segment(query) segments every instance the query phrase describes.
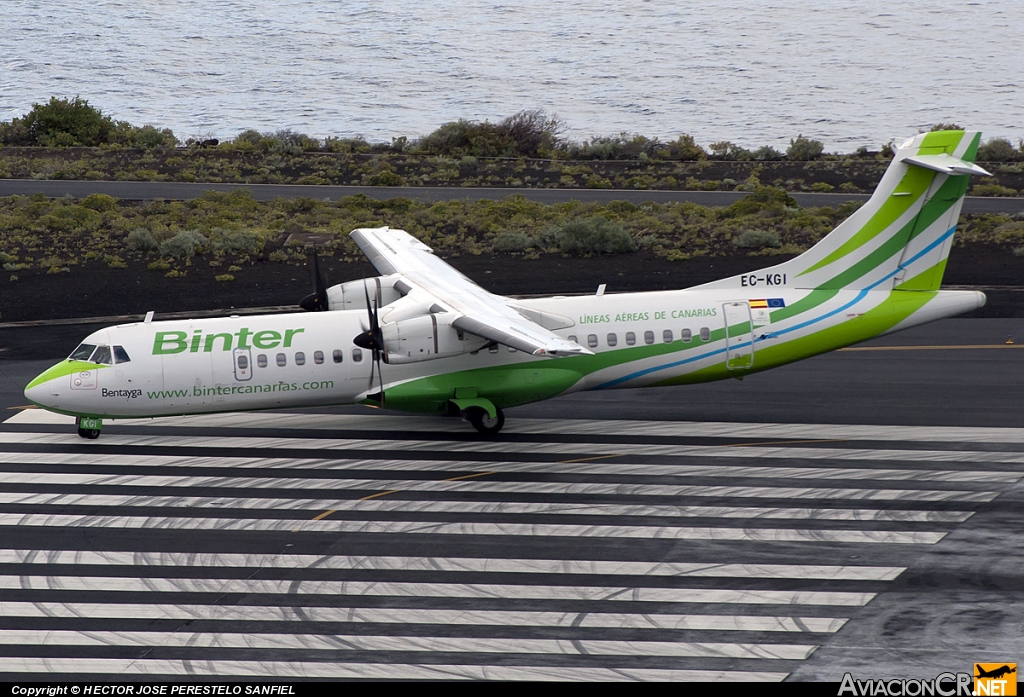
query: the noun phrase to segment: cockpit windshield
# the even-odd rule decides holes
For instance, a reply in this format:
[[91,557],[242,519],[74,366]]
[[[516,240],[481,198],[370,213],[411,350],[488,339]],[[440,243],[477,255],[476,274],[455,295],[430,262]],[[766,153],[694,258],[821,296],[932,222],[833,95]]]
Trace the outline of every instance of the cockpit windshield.
[[123,347],[115,345],[113,349],[115,361],[118,365],[119,364],[130,362],[131,359]]
[[69,357],[69,360],[82,361],[87,361],[90,357],[96,348],[96,345],[86,344],[83,343],[76,348]]
[[111,351],[109,346],[100,345],[96,349],[91,358],[90,362],[98,364],[110,365],[113,363]]

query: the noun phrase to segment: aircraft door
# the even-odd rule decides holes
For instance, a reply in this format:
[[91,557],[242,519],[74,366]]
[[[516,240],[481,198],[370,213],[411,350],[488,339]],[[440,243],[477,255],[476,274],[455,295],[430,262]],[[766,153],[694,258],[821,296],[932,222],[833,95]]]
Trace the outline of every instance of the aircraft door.
[[252,366],[251,349],[245,348],[235,348],[233,352],[234,370],[234,376],[237,381],[249,381],[252,377]]
[[723,313],[726,332],[726,367],[730,370],[744,370],[752,367],[754,350],[751,313],[749,303],[745,301],[728,302],[723,305]]

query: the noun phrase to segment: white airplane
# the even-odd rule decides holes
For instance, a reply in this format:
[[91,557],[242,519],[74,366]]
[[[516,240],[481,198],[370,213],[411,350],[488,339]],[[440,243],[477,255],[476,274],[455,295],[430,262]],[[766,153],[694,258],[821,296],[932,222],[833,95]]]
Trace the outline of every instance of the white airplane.
[[24,392],[39,407],[77,417],[79,436],[98,438],[103,420],[355,403],[421,413],[463,416],[482,434],[496,434],[504,424],[503,409],[578,391],[683,384],[741,377],[915,325],[975,309],[986,302],[981,292],[939,290],[970,174],[989,174],[973,163],[981,134],[959,130],[919,134],[894,149],[894,158],[870,200],[811,249],[791,261],[684,290],[604,295],[516,299],[490,294],[431,253],[431,249],[402,230],[358,229],[350,234],[382,276],[323,288],[304,300],[302,306],[327,312],[153,322],[151,312],[144,322],[114,326],[92,333],[65,359],[34,379]]

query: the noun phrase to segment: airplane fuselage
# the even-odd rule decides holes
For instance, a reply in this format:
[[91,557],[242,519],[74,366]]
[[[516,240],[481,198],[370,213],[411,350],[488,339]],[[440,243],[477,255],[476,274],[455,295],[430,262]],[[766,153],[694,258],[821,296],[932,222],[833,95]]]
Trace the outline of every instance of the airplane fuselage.
[[30,383],[26,396],[49,409],[79,416],[126,418],[370,402],[383,386],[385,407],[419,412],[450,413],[452,398],[483,398],[505,408],[582,390],[677,384],[736,378],[857,342],[888,331],[973,309],[984,302],[982,294],[959,292],[840,291],[815,300],[813,291],[773,286],[751,293],[730,290],[690,290],[517,300],[520,305],[569,320],[555,333],[589,348],[594,354],[553,359],[537,357],[500,345],[467,344],[467,352],[453,357],[384,366],[371,380],[372,352],[353,345],[353,338],[366,330],[367,313],[363,310],[287,314],[125,324],[96,331],[82,344],[110,348],[109,364],[70,359],[56,365]]

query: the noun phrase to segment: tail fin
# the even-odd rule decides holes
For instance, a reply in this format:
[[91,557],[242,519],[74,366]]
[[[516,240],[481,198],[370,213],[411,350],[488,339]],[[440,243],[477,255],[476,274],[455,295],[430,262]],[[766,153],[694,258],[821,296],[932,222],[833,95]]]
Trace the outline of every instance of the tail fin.
[[827,290],[849,289],[864,290],[937,290],[942,278],[970,174],[989,174],[974,164],[981,133],[955,130],[924,133],[907,140],[896,149],[893,160],[870,199],[859,209],[807,252],[782,264],[700,286],[704,288],[728,288],[763,284],[765,279],[788,287]]

